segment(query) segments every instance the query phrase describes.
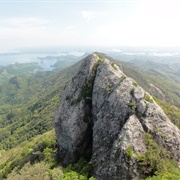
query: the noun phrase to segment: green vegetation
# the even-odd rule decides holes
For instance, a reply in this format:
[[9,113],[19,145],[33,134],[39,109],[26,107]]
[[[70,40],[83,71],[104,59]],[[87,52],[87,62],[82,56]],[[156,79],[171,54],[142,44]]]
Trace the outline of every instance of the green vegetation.
[[[63,59],[64,60],[58,60],[52,67],[56,68],[54,70],[54,71],[58,71],[66,68],[76,63],[80,60],[80,57],[74,56],[69,57],[69,60],[68,58],[64,56]],[[64,59],[65,57],[65,61]]]
[[108,87],[111,88],[113,87],[113,84],[108,84]]
[[11,64],[7,66],[3,67],[0,68],[0,83],[3,83],[4,81],[9,80],[9,79],[14,77],[15,76],[19,76],[28,77],[36,73],[37,72],[42,71],[42,68],[37,64],[39,63],[14,63],[16,64]]
[[109,96],[113,91],[112,90],[113,84],[108,84],[108,91],[107,92]]
[[139,85],[135,82],[133,82],[132,85],[136,87]]
[[77,99],[73,100],[72,99],[71,106],[75,106],[82,100],[82,96],[78,97]]
[[[170,64],[166,66],[164,64],[156,63],[155,62],[151,63],[152,59],[149,60],[151,61],[147,61],[147,55],[146,57],[142,56],[138,56],[137,59],[134,59],[134,56],[118,57],[121,59],[127,59],[127,61],[125,62],[115,60],[107,55],[102,53],[97,53],[100,54],[103,58],[107,58],[110,60],[115,64],[119,66],[119,67],[127,76],[132,78],[142,87],[147,91],[154,96],[158,98],[161,98],[161,94],[160,96],[157,92],[154,92],[150,85],[150,83],[161,89],[166,98],[167,102],[174,105],[178,107],[180,107],[180,97],[179,95],[180,89],[179,66]],[[134,61],[134,63],[128,63],[129,59]],[[163,56],[163,62],[164,60],[165,56],[164,58]]]
[[155,98],[155,101],[161,106],[165,113],[174,124],[179,128],[180,128],[180,108],[176,107],[176,106],[161,100],[157,98]]
[[126,79],[126,76],[123,75],[121,76],[122,80]]
[[7,179],[10,180],[24,180],[28,178],[31,179],[46,180],[50,179],[49,178],[48,172],[49,168],[48,164],[47,164],[43,162],[39,163],[37,163],[32,165],[29,163],[25,164],[22,168],[23,169],[21,169],[17,171],[18,170],[13,170],[11,174],[8,175]]
[[92,81],[91,83],[88,79],[83,86],[82,88],[81,95],[76,99],[71,102],[71,106],[74,106],[78,104],[82,99],[86,99],[86,97],[91,97],[92,95],[92,89],[93,91],[92,87],[93,89]]
[[146,178],[146,180],[179,180],[180,178],[180,172],[177,168],[176,170],[173,170],[173,172],[168,172],[161,174],[160,174],[156,176]]
[[117,72],[117,68],[113,62],[111,65]]
[[103,57],[98,53],[95,53],[98,57],[101,62],[103,61]]
[[159,146],[152,138],[152,135],[151,135],[147,133],[145,135],[145,143],[147,150],[145,154],[137,154],[137,160],[139,168],[139,170],[144,176],[145,177],[157,175],[163,176],[167,173],[173,175],[175,172],[175,175],[178,171],[180,176],[180,174],[177,163],[171,159],[170,160],[170,155],[164,148]]
[[2,153],[0,157],[0,179],[4,179],[6,178],[10,180],[32,179],[49,180],[55,180],[59,179],[64,180],[72,179],[83,180],[88,180],[88,179],[92,180],[95,178],[90,178],[91,174],[92,167],[81,157],[78,162],[74,164],[69,165],[68,167],[63,169],[63,167],[59,165],[58,158],[58,152],[56,139],[55,134],[53,130],[52,130],[42,135],[39,135],[31,141],[29,142],[26,141],[19,145],[17,147]]
[[97,67],[102,63],[103,59],[104,58],[100,55],[96,53],[95,53],[98,57],[99,58],[98,62],[94,64],[92,71],[92,72],[95,76],[97,69]]
[[92,82],[91,82],[87,80],[84,85],[83,84],[81,96],[85,99],[87,97],[91,97],[92,96],[92,92],[93,88]]
[[[59,104],[61,93],[66,83],[76,74],[79,69],[81,62],[58,73],[45,73],[47,72],[32,73],[33,69],[30,70],[26,78],[21,71],[23,77],[18,74],[12,76],[3,69],[3,67],[0,69],[3,74],[3,82],[0,87],[0,145],[0,179],[6,179],[4,178],[15,180],[28,179],[42,179],[55,180],[59,179],[63,180],[78,179],[87,179],[94,180],[94,178],[90,178],[92,169],[82,157],[77,163],[69,165],[67,168],[62,168],[58,161],[57,154],[58,156],[57,144],[53,129],[53,125],[54,113]],[[153,140],[152,136],[147,133],[145,141],[147,148],[147,152],[144,154],[138,154],[137,159],[139,170],[143,175],[143,179],[147,177],[148,180],[158,180],[162,179],[169,180],[180,180],[180,172],[175,162],[170,159],[170,154],[166,152],[163,148],[158,146]],[[180,86],[169,78],[167,79],[162,76],[148,74],[143,71],[139,73],[127,66],[122,66],[125,73],[133,78],[142,86],[147,90],[150,90],[149,82],[151,82],[162,89],[165,94],[167,101],[173,103],[171,104],[156,98],[154,99],[163,109],[172,122],[180,128],[179,118],[180,116],[180,109],[173,104],[177,104],[180,108],[180,99],[178,96]],[[90,96],[92,92],[92,85],[90,81],[86,81],[82,89],[82,96],[72,103],[78,103],[83,98]],[[126,154],[129,160],[131,160],[133,153],[133,149],[128,147]],[[100,55],[99,60],[93,68],[93,72],[95,73],[99,64],[101,63],[104,57]],[[136,104],[131,102],[132,103],[127,105],[134,111],[136,107]],[[90,122],[90,116],[86,114],[85,122]],[[112,84],[108,84],[109,89],[108,94],[111,93]],[[115,154],[115,158],[119,157],[120,153],[118,150]],[[164,136],[163,134],[156,129],[153,130]],[[19,70],[14,70],[14,73],[18,73]],[[67,100],[71,100],[71,97],[66,97]],[[126,78],[126,76],[122,76],[122,80]],[[27,69],[24,69],[24,73],[26,73]],[[148,97],[147,101],[152,101]],[[136,86],[136,83],[131,83],[135,86]],[[142,116],[140,113],[138,116]]]
[[109,96],[112,92],[112,90],[108,90],[108,91]]
[[[81,98],[86,99],[86,97],[91,97],[93,88],[93,82],[92,82],[89,80],[87,80],[83,86],[82,89],[81,95],[76,99],[71,102],[72,107],[73,106],[78,104],[78,103],[83,99]],[[99,59],[97,63],[95,63],[92,69],[92,74],[95,76],[97,69],[97,68],[103,60],[103,59],[100,55],[96,53],[96,55],[97,55]]]
[[156,128],[154,128],[153,131],[154,133],[159,134],[165,139],[167,140],[168,139],[166,135],[160,130]]
[[154,102],[152,98],[150,96],[146,95],[145,100],[151,103],[153,103]]
[[136,112],[136,116],[139,118],[140,118],[144,115],[142,113],[138,112]]
[[67,168],[65,168],[63,172],[64,172],[64,174],[63,178],[67,179],[66,178],[70,175],[72,174],[76,177],[74,178],[77,179],[88,180],[90,178],[91,180],[95,178],[89,177],[91,176],[92,166],[88,164],[87,163],[84,158],[81,157],[78,162],[74,164],[70,164]]
[[53,125],[54,113],[59,104],[60,95],[67,81],[71,79],[75,74],[79,68],[80,64],[76,64],[74,67],[70,67],[66,69],[52,75],[42,75],[41,77],[35,78],[34,76],[29,78],[15,77],[0,86],[0,90],[1,94],[0,99],[1,104],[0,107],[0,150],[7,150],[14,147],[20,143],[26,140],[30,140],[37,135],[48,131],[52,129]]
[[129,104],[128,102],[128,106],[133,110],[137,109],[136,108],[136,104],[134,102],[130,102]]
[[134,148],[130,147],[126,150],[126,155],[129,161],[132,159],[133,155],[133,149]]
[[[147,91],[157,98],[161,99],[159,98],[163,97],[151,88],[150,83],[161,89],[161,90],[165,96],[167,101],[168,102],[178,107],[180,107],[180,98],[179,94],[180,90],[180,79],[178,73],[176,74],[175,75],[172,70],[172,72],[164,72],[163,68],[164,66],[161,68],[161,72],[160,70],[156,70],[158,66],[160,69],[159,64],[155,64],[151,70],[155,70],[155,71],[151,71],[147,70],[148,67],[151,68],[147,65],[143,66],[142,70],[138,65],[136,60],[134,66],[133,64],[122,62],[116,61],[115,63],[121,67],[122,67],[123,72],[129,77],[133,78],[137,83]],[[142,63],[142,61],[139,62]]]
[[30,142],[26,141],[19,145],[14,149],[9,150],[6,152],[4,152],[0,158],[0,177],[5,178],[15,169],[17,173],[25,164],[29,163],[34,164],[39,162],[42,161],[49,164],[48,166],[50,167],[54,167],[55,166],[57,162],[56,163],[57,150],[55,153],[55,151],[57,147],[56,139],[54,131],[50,131],[50,132],[38,136]]

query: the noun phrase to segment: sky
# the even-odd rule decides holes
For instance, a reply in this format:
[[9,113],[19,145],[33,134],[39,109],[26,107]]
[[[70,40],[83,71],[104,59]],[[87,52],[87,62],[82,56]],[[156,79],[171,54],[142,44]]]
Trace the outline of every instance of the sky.
[[180,13],[179,9],[180,5],[180,0],[124,0],[100,1],[96,0],[88,1],[87,0],[81,1],[70,0],[63,1],[53,0],[49,1],[41,0],[10,0],[0,0],[0,52],[7,51],[15,51],[19,48],[34,47],[57,46],[122,46],[180,46]]

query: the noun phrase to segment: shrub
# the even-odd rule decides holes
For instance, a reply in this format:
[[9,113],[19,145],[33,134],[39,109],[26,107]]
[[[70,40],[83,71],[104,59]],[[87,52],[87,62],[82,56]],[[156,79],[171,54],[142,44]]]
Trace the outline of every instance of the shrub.
[[82,96],[79,97],[71,102],[71,106],[75,106],[76,105],[82,100]]
[[112,88],[113,84],[108,84],[108,87],[111,88]]
[[131,161],[133,154],[133,149],[134,148],[130,147],[126,150],[126,155],[129,161],[130,159]]
[[[146,149],[147,149],[145,154],[137,154],[137,158],[138,166],[139,171],[146,177],[150,176],[159,175],[170,172],[170,173],[174,172],[178,172],[178,166],[176,162],[171,159],[169,154],[165,149],[161,147],[152,139],[152,135],[147,133],[145,135],[145,141]],[[157,176],[157,180],[158,180],[159,177]],[[152,180],[156,180],[154,179],[152,178]],[[149,178],[148,180],[150,180]],[[180,176],[180,173],[179,174]]]
[[90,97],[92,94],[92,87],[93,89],[92,81],[91,83],[88,79],[83,86],[82,89],[81,97],[82,96],[83,98]]
[[132,85],[134,85],[136,87],[139,85],[135,82],[133,82]]
[[97,54],[96,54],[101,62],[103,61],[103,57],[101,55]]
[[117,72],[117,68],[113,62],[111,65]]
[[128,102],[128,106],[133,110],[137,109],[136,108],[136,104],[134,102],[130,102],[129,104]]
[[21,170],[19,171],[16,170],[18,169],[12,170],[14,171],[10,174],[8,176],[7,180],[22,180],[31,179],[46,180],[50,180],[50,178],[48,174],[49,166],[43,162],[39,163],[37,163],[33,165],[32,165],[29,163],[25,164]]
[[[87,160],[86,162],[85,159],[81,157],[78,162],[74,164],[70,164],[67,168],[65,168],[63,172],[64,172],[64,175],[60,176],[60,180],[72,180],[70,179],[77,180],[75,179],[80,180],[88,180],[88,179],[90,176],[91,170],[92,172],[92,168],[91,166],[87,164]],[[89,178],[92,179],[93,179],[93,177]]]
[[151,103],[153,103],[153,99],[149,96],[147,95],[145,98],[145,100]]
[[126,76],[123,75],[121,76],[122,80],[126,79]]
[[108,91],[109,96],[112,92],[112,90],[108,90]]

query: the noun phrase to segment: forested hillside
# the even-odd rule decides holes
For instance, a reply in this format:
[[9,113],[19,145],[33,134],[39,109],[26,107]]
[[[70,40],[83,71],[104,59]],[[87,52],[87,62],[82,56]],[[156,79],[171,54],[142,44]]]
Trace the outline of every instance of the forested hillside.
[[41,134],[53,128],[53,123],[54,113],[60,100],[60,95],[63,88],[69,79],[73,77],[79,68],[79,64],[76,65],[54,74],[48,77],[36,78],[33,77],[29,78],[15,77],[9,80],[8,82],[1,86],[1,102],[0,111],[1,112],[0,119],[0,149],[8,149],[13,147],[25,140],[29,140],[39,134]]
[[[57,158],[58,152],[56,139],[53,127],[54,114],[60,101],[61,93],[65,85],[77,72],[81,63],[81,61],[75,65],[52,75],[39,73],[34,76],[27,78],[19,77],[17,76],[12,78],[1,86],[2,89],[1,94],[2,94],[1,101],[3,102],[1,107],[0,122],[0,179],[15,179],[13,180],[25,179],[28,177],[42,179],[55,179],[78,178],[80,177],[85,180],[87,176],[90,176],[89,172],[89,168],[86,164],[85,160],[81,159],[78,163],[63,170]],[[13,92],[14,96],[10,98],[11,92]],[[12,98],[12,101],[8,100]]]
[[0,67],[0,84],[5,81],[15,76],[20,76],[27,77],[32,75],[36,73],[37,72],[42,71],[42,68],[37,64],[39,63],[14,63],[16,64],[11,64],[7,66],[3,67],[4,66]]
[[[58,72],[41,72],[33,73],[33,75],[27,77],[16,74],[0,85],[0,167],[0,172],[1,174],[0,179],[8,178],[9,179],[22,179],[30,174],[36,174],[39,179],[58,179],[60,175],[62,179],[76,177],[76,179],[87,179],[86,177],[90,178],[90,168],[82,158],[79,163],[62,170],[58,163],[57,156],[57,143],[55,139],[53,128],[54,113],[58,106],[65,84],[77,73],[82,61],[78,62],[78,63]],[[154,75],[131,64],[123,63],[125,62],[113,61],[118,64],[125,74],[136,80],[140,86],[151,93],[152,95],[157,97],[156,101],[163,109],[167,115],[172,121],[175,124],[180,128],[180,109],[174,105],[179,106],[179,83],[174,82],[170,79],[158,75]],[[160,97],[150,89],[150,82],[162,90],[166,97],[165,101],[159,99]],[[41,176],[37,171],[42,169]],[[180,172],[176,172],[177,175]]]

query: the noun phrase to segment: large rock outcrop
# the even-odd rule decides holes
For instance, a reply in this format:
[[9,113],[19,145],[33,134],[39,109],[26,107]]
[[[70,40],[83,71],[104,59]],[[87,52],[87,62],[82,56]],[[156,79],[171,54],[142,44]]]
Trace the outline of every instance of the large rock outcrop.
[[[66,165],[78,159],[78,157],[82,155],[87,156],[94,167],[94,175],[97,180],[125,180],[140,176],[137,169],[136,154],[144,154],[147,150],[145,142],[145,136],[147,132],[152,135],[154,141],[170,152],[177,161],[180,161],[180,131],[166,116],[163,111],[155,102],[150,95],[146,92],[132,79],[128,77],[121,71],[117,65],[105,58],[104,59],[95,53],[84,59],[79,72],[67,85],[62,96],[61,103],[56,113],[55,120],[55,128],[58,140],[60,152],[60,156],[62,163]],[[131,157],[126,153],[130,151]]]

